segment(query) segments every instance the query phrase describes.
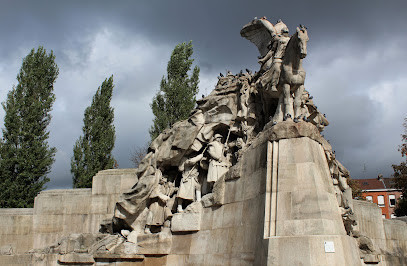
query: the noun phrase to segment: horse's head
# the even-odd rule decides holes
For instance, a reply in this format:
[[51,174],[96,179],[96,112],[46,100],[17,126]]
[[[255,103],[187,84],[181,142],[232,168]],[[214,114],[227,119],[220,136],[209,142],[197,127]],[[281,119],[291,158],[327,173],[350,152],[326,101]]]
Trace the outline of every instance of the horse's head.
[[306,57],[307,53],[307,43],[309,39],[308,36],[306,27],[302,25],[299,26],[301,27],[297,27],[298,42],[298,46],[300,54],[300,58],[303,59]]

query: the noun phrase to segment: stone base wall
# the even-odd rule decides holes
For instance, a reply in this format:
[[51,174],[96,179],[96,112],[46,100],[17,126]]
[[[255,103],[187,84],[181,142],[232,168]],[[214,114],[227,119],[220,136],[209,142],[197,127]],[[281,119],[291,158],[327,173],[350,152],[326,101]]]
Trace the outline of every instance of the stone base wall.
[[33,208],[22,208],[20,209],[0,209],[0,255],[17,254],[21,254],[33,248],[33,240],[34,236],[33,231]]
[[137,181],[135,178],[135,169],[113,169],[109,170],[101,171],[93,178],[92,189],[84,189],[50,190],[41,192],[35,199],[33,223],[34,240],[33,244],[33,248],[37,249],[46,247],[55,243],[64,236],[74,233],[97,233],[100,227],[100,223],[104,220],[112,217],[115,203],[124,191],[131,188]]
[[405,219],[383,219],[381,210],[377,204],[365,201],[354,200],[353,203],[360,233],[360,234],[365,236],[372,240],[375,249],[375,253],[378,253],[381,261],[380,265],[407,265],[407,223]]
[[33,209],[0,209],[0,254],[8,255],[6,251],[12,248],[12,254],[22,254],[32,249],[44,248],[56,243],[62,237],[74,233],[97,233],[101,222],[105,219],[112,217],[115,203],[123,192],[133,186],[138,181],[135,178],[135,169],[113,169],[99,172],[93,179],[92,189],[60,189],[43,191],[36,197]]

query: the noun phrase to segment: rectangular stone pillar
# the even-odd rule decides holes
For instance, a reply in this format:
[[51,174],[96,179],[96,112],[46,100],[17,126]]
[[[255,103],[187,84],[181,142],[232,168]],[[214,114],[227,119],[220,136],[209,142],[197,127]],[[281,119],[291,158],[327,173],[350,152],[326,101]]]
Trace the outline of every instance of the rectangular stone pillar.
[[306,137],[283,139],[268,143],[267,160],[266,188],[265,199],[264,237],[268,242],[263,246],[267,248],[267,265],[360,265],[358,248],[354,239],[346,235],[339,207],[337,203],[332,180],[323,148],[318,142]]

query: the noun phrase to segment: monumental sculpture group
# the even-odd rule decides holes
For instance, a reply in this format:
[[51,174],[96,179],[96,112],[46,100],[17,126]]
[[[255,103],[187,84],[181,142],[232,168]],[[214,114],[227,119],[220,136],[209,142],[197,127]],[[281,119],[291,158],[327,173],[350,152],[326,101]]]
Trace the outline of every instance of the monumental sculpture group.
[[[325,237],[335,240],[325,241],[324,262],[330,261],[329,254],[335,252],[334,242],[342,254],[332,258],[338,263],[360,262],[359,257],[364,258],[366,263],[378,263],[378,251],[369,237],[363,235],[358,231],[351,190],[348,185],[349,171],[335,158],[335,154],[328,142],[320,134],[329,123],[324,114],[320,113],[304,83],[306,74],[301,62],[307,57],[308,30],[304,25],[300,25],[291,33],[286,25],[280,20],[273,24],[264,17],[250,21],[240,31],[241,36],[253,43],[259,50],[259,71],[253,72],[247,69],[236,74],[220,73],[215,89],[208,95],[197,101],[197,106],[186,120],[178,122],[160,134],[151,144],[146,155],[136,170],[133,187],[124,193],[116,204],[112,219],[104,220],[100,227],[101,234],[82,236],[70,236],[45,249],[31,251],[38,253],[66,253],[67,243],[78,242],[79,249],[70,251],[76,254],[107,259],[111,262],[115,258],[130,259],[142,255],[171,255],[182,240],[197,235],[199,239],[193,245],[203,242],[214,243],[216,236],[205,221],[224,207],[238,201],[247,202],[261,194],[257,205],[248,208],[262,208],[264,220],[257,220],[244,226],[251,218],[236,214],[227,215],[224,208],[221,219],[230,232],[222,238],[230,238],[225,245],[219,244],[215,254],[238,241],[254,243],[261,255],[257,256],[249,252],[228,253],[228,258],[223,260],[225,264],[231,264],[234,258],[241,264],[259,264],[282,265],[291,261],[296,265],[295,259],[281,258],[284,245],[294,246],[302,240],[293,236],[306,235],[307,243],[318,243]],[[192,251],[187,247],[188,251],[173,254],[174,264],[208,265],[205,255],[210,249]],[[308,261],[301,261],[306,265],[321,258],[309,250]],[[179,262],[182,256],[203,260],[195,263]],[[279,236],[291,236],[292,244],[283,243]],[[79,257],[70,257],[58,262],[74,263]],[[238,188],[239,179],[244,179],[244,187]],[[254,167],[260,161],[267,162],[259,168]],[[243,237],[241,230],[248,230]],[[311,158],[309,164],[304,158]],[[284,164],[287,160],[295,163]],[[290,190],[295,185],[298,189]]]
[[[250,146],[257,134],[265,128],[274,126],[283,121],[298,123],[311,123],[321,131],[328,125],[327,119],[317,110],[308,91],[304,89],[305,71],[302,66],[302,60],[306,57],[308,37],[306,26],[300,25],[290,38],[287,26],[281,20],[274,26],[265,18],[254,20],[242,28],[241,35],[255,44],[260,52],[260,71],[253,74],[250,70],[233,75],[229,72],[218,77],[218,84],[211,94],[199,100],[197,108],[193,110],[189,119],[175,124],[172,128],[168,128],[153,141],[149,148],[148,153],[141,163],[137,171],[138,180],[133,189],[124,195],[123,200],[117,203],[113,220],[108,231],[112,233],[122,230],[139,230],[145,226],[144,217],[148,217],[147,221],[154,220],[154,232],[161,232],[164,226],[169,228],[174,215],[179,218],[177,222],[181,221],[184,212],[196,212],[197,202],[207,206],[221,203],[214,200],[217,181],[233,166],[238,162],[239,156],[245,148]],[[327,150],[332,173],[338,189],[338,202],[345,212],[351,212],[347,203],[351,194],[346,183],[348,172],[335,158],[334,154]],[[152,226],[151,222],[147,222],[148,226]]]

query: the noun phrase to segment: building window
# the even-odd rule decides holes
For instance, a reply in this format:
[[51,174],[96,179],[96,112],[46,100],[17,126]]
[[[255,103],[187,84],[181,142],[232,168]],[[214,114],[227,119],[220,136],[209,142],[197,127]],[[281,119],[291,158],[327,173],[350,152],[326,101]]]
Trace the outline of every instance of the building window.
[[382,219],[386,219],[386,215],[384,214],[382,214]]
[[389,195],[389,203],[390,207],[394,207],[396,204],[396,199],[395,195]]
[[370,202],[373,202],[373,200],[372,196],[366,196],[366,200]]
[[385,206],[384,197],[383,195],[379,195],[378,198],[378,203],[379,207],[384,207]]

